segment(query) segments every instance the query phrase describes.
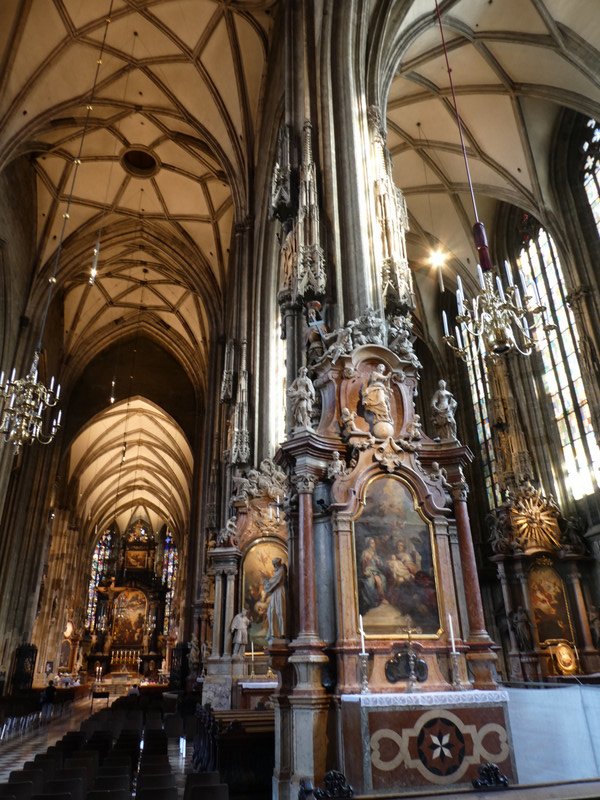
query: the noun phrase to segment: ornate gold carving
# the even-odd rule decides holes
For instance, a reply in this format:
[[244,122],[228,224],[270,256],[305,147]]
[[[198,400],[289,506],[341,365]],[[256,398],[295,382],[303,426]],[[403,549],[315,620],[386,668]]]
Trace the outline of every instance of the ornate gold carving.
[[559,509],[552,497],[545,497],[540,490],[536,490],[528,481],[518,491],[513,500],[510,514],[513,531],[513,537],[524,551],[533,550],[560,550],[560,532],[558,524]]

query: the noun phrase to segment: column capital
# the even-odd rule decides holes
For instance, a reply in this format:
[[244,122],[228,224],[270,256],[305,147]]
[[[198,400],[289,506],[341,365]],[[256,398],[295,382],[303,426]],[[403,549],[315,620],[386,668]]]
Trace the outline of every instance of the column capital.
[[319,480],[317,476],[309,473],[304,474],[291,475],[291,481],[295,488],[298,494],[312,494]]

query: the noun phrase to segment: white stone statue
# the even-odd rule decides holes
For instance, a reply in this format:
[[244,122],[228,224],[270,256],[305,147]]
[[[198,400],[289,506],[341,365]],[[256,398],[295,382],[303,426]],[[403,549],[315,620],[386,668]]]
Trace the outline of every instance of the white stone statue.
[[362,392],[363,403],[366,410],[372,414],[375,422],[392,422],[390,403],[390,397],[391,393],[390,382],[391,375],[385,373],[385,366],[379,363],[370,374],[367,384],[363,387]]
[[432,421],[435,431],[436,438],[440,440],[457,440],[457,429],[455,417],[455,413],[457,406],[457,402],[452,393],[447,388],[446,380],[439,380],[438,387],[431,400]]
[[268,598],[267,615],[268,630],[267,639],[284,638],[286,631],[286,610],[287,600],[286,596],[287,588],[287,568],[281,558],[277,557],[272,560],[274,571],[273,576],[264,580],[264,589]]
[[218,532],[216,545],[219,547],[237,547],[238,542],[236,524],[236,517],[232,516],[228,520],[225,527]]
[[334,451],[332,454],[332,459],[327,468],[327,478],[334,479],[340,476],[344,476],[348,474],[348,469],[346,465],[342,460],[338,451]]
[[243,656],[248,642],[248,628],[251,621],[245,608],[234,616],[231,623],[230,629],[233,636],[233,656]]
[[315,398],[315,390],[312,382],[308,376],[308,371],[306,367],[301,367],[297,377],[287,390],[287,394],[292,404],[292,413],[296,428],[311,428],[311,416]]

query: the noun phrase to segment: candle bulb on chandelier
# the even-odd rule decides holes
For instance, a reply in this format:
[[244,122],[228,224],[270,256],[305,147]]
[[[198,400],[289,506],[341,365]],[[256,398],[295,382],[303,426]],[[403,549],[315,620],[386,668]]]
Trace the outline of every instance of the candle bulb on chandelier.
[[496,276],[496,284],[499,296],[502,302],[505,302],[505,297],[503,288],[501,280],[499,276]]
[[508,286],[513,286],[514,283],[511,266],[509,261],[505,259],[504,264],[505,272]]
[[448,325],[447,315],[445,310],[442,310],[442,317],[444,334],[445,336],[449,336],[449,332]]
[[485,283],[482,269],[479,263],[477,266],[477,271],[479,284],[481,289],[485,289]]

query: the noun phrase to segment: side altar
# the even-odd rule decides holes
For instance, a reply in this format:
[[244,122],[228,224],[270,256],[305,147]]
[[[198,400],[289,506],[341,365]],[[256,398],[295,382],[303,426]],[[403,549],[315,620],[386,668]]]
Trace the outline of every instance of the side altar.
[[382,793],[420,787],[471,785],[481,765],[492,760],[511,781],[516,781],[507,716],[507,694],[497,691],[495,646],[486,630],[467,505],[468,491],[464,470],[474,456],[457,438],[454,396],[441,379],[431,400],[430,436],[414,408],[421,366],[414,351],[410,315],[397,315],[384,320],[370,310],[343,328],[329,333],[316,314],[308,315],[307,363],[287,388],[289,433],[276,456],[233,476],[227,524],[211,532],[207,553],[208,576],[201,589],[199,636],[204,674],[204,699],[217,708],[274,706],[276,739],[273,798],[296,799],[303,783],[321,784],[327,771],[344,769],[356,792]]
[[276,755],[274,797],[294,797],[304,778],[321,784],[327,770],[342,768],[356,792],[380,793],[443,785],[470,785],[481,764],[493,760],[511,781],[516,780],[506,711],[507,695],[497,691],[494,644],[486,631],[467,505],[468,487],[463,473],[473,454],[457,440],[454,414],[457,403],[443,380],[431,401],[431,428],[429,437],[415,407],[420,365],[414,351],[410,316],[399,316],[383,321],[371,310],[339,331],[322,335],[322,352],[307,369],[303,367],[288,391],[293,427],[276,460],[289,472],[288,537],[290,610],[287,635],[266,647],[281,681],[274,698],[282,745]]

